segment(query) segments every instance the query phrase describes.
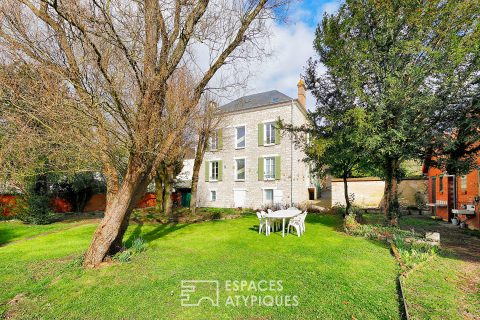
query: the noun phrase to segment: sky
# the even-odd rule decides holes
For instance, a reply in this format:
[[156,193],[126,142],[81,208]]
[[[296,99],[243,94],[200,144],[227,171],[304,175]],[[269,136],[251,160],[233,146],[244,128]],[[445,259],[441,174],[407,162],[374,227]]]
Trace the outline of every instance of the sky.
[[[278,90],[288,95],[293,98],[297,98],[297,84],[301,75],[304,71],[308,58],[314,56],[313,44],[315,29],[318,24],[321,20],[324,12],[332,13],[336,11],[340,4],[340,0],[304,0],[302,1],[294,1],[289,10],[288,14],[288,18],[286,22],[276,22],[271,33],[270,43],[272,55],[263,61],[255,63],[258,64],[251,69],[255,71],[248,82],[248,88],[244,91],[237,95],[250,94],[272,90]],[[316,103],[309,94],[307,97],[307,106],[311,107]]]

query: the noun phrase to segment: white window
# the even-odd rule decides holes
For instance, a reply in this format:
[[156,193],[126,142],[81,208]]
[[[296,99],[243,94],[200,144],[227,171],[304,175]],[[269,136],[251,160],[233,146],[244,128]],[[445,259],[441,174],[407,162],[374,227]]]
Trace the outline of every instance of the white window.
[[246,180],[245,179],[245,160],[244,158],[242,159],[236,159],[235,162],[235,180],[242,181]]
[[211,190],[210,193],[210,199],[213,203],[214,202],[217,200],[217,191],[215,190]]
[[272,123],[265,123],[264,127],[265,135],[265,145],[271,145],[276,143],[275,138],[275,122],[270,122]]
[[211,181],[215,181],[218,180],[219,172],[219,162],[217,161],[211,161],[210,164],[210,179]]
[[275,178],[275,158],[273,157],[266,157],[268,158],[264,158],[264,179],[267,180],[274,180]]
[[272,189],[263,189],[263,193],[264,203],[267,204],[273,204],[274,194],[274,190]]
[[246,134],[246,127],[244,126],[240,126],[235,128],[236,132],[235,148],[239,149],[244,148],[245,148],[246,142],[245,144]]
[[213,150],[217,150],[218,148],[218,136],[216,131],[211,135],[210,140],[210,149]]
[[463,191],[467,191],[467,177],[466,175],[462,175],[460,181],[461,179],[461,188]]

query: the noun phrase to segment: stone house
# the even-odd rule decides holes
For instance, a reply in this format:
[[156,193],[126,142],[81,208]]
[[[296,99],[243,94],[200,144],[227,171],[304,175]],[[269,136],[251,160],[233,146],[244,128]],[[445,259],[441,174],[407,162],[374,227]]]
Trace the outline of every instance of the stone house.
[[258,208],[268,204],[277,204],[290,205],[304,202],[315,197],[315,190],[308,166],[303,160],[305,155],[295,144],[290,133],[280,131],[277,126],[278,120],[298,126],[306,123],[307,119],[305,86],[302,80],[298,83],[298,98],[294,99],[276,90],[245,96],[220,107],[221,126],[211,138],[209,148],[205,155],[200,172],[198,187],[198,207],[243,207]]

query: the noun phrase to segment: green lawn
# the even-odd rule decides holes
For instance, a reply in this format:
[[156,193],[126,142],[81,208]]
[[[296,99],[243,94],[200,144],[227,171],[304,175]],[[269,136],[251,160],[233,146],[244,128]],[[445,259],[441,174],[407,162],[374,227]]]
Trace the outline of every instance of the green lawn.
[[[84,270],[74,263],[89,244],[95,225],[90,224],[8,245],[0,249],[0,311],[14,318],[109,319],[113,318],[136,319],[208,319],[213,318],[234,319],[400,319],[396,282],[398,266],[386,247],[378,242],[347,236],[335,230],[342,224],[340,218],[333,216],[310,216],[307,220],[307,232],[303,237],[289,236],[282,239],[278,232],[269,236],[259,235],[256,230],[257,220],[253,215],[234,220],[216,221],[185,225],[135,225],[130,227],[127,240],[141,234],[149,243],[146,251],[133,257],[130,263],[117,263],[98,270]],[[220,284],[220,306],[182,307],[180,298],[181,280],[218,280]],[[225,298],[233,295],[253,296],[298,296],[299,305],[295,307],[243,306],[225,306]],[[273,280],[282,282],[283,290],[272,292],[243,291],[239,292],[226,291],[225,284],[229,280],[245,280],[250,281]],[[17,295],[18,302],[5,304]]]
[[4,245],[11,242],[35,236],[43,233],[50,232],[63,229],[69,227],[69,223],[58,223],[47,225],[30,225],[24,224],[19,221],[0,221],[0,246]]
[[457,259],[451,255],[437,255],[432,260],[416,269],[404,280],[405,288],[405,297],[410,305],[408,306],[410,315],[413,319],[468,319],[462,311],[465,310],[470,315],[469,319],[477,319],[474,317],[480,315],[480,292],[467,294],[459,288],[466,285],[467,280],[460,277],[463,261]]

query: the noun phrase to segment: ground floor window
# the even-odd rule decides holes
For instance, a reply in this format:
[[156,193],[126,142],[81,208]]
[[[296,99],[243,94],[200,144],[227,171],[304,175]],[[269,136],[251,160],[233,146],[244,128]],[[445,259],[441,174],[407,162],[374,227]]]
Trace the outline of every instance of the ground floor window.
[[272,189],[265,189],[263,191],[264,195],[263,196],[265,205],[266,204],[273,204],[274,194],[274,190]]
[[217,200],[217,191],[215,190],[211,190],[210,193],[210,199],[213,203],[214,202]]

